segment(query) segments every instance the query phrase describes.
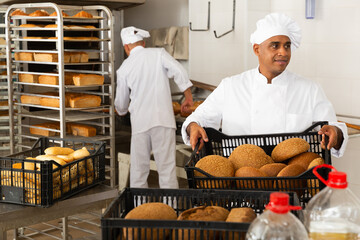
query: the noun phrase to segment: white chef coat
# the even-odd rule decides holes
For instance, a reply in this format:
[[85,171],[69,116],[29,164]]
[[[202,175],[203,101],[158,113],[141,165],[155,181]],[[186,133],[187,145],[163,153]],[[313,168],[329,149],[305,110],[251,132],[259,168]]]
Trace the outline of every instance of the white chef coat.
[[341,157],[345,150],[348,138],[346,124],[337,122],[336,116],[332,105],[326,97],[322,89],[318,84],[286,70],[278,76],[272,80],[272,84],[267,84],[267,78],[260,73],[257,68],[244,72],[244,73],[223,79],[219,85],[197,109],[187,118],[182,127],[182,133],[183,139],[186,144],[190,144],[189,137],[186,132],[186,128],[190,122],[195,122],[204,127],[211,127],[217,129],[221,126],[224,134],[231,135],[244,135],[301,132],[305,130],[316,121],[328,121],[330,125],[338,126],[342,130],[344,138],[342,146],[339,150],[331,149],[331,153],[337,157]]
[[172,104],[171,92],[169,82],[169,78],[173,78],[182,93],[188,88],[192,86],[187,73],[180,63],[172,57],[162,48],[145,48],[141,46],[137,46],[131,50],[130,55],[122,64],[117,71],[117,85],[115,103],[115,107],[119,115],[125,115],[129,110],[131,120],[132,130],[132,134],[144,132],[156,126],[161,126],[171,128],[176,128]]

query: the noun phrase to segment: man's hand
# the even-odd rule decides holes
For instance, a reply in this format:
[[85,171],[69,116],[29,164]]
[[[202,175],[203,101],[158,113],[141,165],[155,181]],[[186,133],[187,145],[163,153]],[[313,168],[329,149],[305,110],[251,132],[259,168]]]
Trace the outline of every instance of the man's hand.
[[190,109],[191,106],[193,106],[193,100],[191,90],[190,88],[189,88],[184,91],[185,100],[184,101],[181,105],[181,112],[187,113],[191,112]]
[[187,127],[186,131],[190,137],[190,143],[193,151],[195,149],[197,142],[198,144],[198,139],[201,138],[200,141],[200,143],[197,154],[198,152],[199,154],[199,150],[201,150],[204,145],[204,142],[208,142],[208,138],[206,133],[204,129],[196,123],[195,122],[191,122]]
[[329,125],[324,125],[318,132],[319,135],[322,135],[321,147],[324,149],[325,149],[325,135],[327,135],[329,137],[329,141],[327,146],[326,147],[329,151],[332,148],[336,148],[334,149],[339,150],[342,144],[343,140],[343,136],[342,132],[338,127]]

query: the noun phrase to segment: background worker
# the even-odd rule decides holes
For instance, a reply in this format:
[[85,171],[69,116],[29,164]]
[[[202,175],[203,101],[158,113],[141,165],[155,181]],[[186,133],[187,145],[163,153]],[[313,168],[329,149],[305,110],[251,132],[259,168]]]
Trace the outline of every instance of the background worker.
[[[258,67],[234,76],[223,79],[219,85],[195,111],[187,118],[182,127],[182,135],[185,143],[191,145],[193,150],[200,137],[200,150],[208,140],[203,127],[221,128],[224,133],[230,135],[244,135],[301,132],[317,121],[328,121],[329,125],[323,126],[318,133],[329,136],[328,148],[334,156],[339,157],[343,155],[348,138],[346,124],[337,122],[334,109],[319,84],[290,72],[286,68],[290,61],[292,51],[299,47],[301,38],[301,31],[297,23],[284,14],[272,13],[257,22],[257,29],[251,36],[250,41],[253,46],[253,50],[259,61]],[[324,141],[320,144],[325,147]]]
[[162,48],[145,48],[144,38],[150,37],[149,32],[133,27],[122,28],[121,37],[125,51],[128,56],[117,71],[117,83],[115,103],[115,107],[119,115],[124,115],[130,112],[131,128],[132,133],[131,140],[130,159],[131,163],[130,168],[130,187],[148,188],[147,180],[150,169],[150,155],[152,150],[159,175],[159,184],[160,188],[178,188],[178,184],[176,172],[176,138],[175,134],[176,128],[175,119],[172,104],[171,92],[169,78],[173,78],[178,87],[185,94],[185,99],[181,106],[181,111],[188,111],[188,108],[193,105],[192,95],[190,89],[192,85],[189,79],[186,71],[179,62],[178,62]]

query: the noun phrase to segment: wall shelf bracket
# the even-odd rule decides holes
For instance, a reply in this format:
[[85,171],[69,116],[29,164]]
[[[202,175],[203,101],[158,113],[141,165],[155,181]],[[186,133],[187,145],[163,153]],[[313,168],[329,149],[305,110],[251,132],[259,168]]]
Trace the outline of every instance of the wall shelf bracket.
[[208,3],[208,13],[207,24],[207,28],[205,29],[194,29],[192,28],[192,24],[190,21],[189,25],[189,29],[192,31],[208,31],[210,28],[210,0]]
[[216,38],[220,38],[224,36],[233,31],[234,31],[235,27],[235,14],[236,4],[236,0],[233,0],[233,14],[232,25],[232,29],[224,33],[219,36],[217,34],[215,30],[214,33],[214,34]]

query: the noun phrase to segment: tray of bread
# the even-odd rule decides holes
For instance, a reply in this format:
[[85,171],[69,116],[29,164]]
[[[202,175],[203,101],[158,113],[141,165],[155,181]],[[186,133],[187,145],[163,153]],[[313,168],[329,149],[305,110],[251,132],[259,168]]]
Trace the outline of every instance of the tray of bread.
[[[294,133],[241,136],[229,136],[211,128],[205,128],[209,140],[199,152],[195,149],[185,167],[190,188],[232,189],[251,190],[259,190],[296,192],[303,206],[317,193],[326,186],[311,172],[313,167],[324,163],[331,164],[331,157],[329,151],[321,149],[321,136],[317,133],[321,126],[327,124],[327,122],[317,122],[302,133]],[[323,177],[327,178],[328,171],[325,170],[320,173]]]
[[[102,239],[126,239],[130,240],[135,239],[175,239],[179,240],[202,239],[221,239],[226,240],[234,239],[239,240],[244,239],[250,224],[257,216],[263,212],[270,199],[270,192],[266,191],[245,191],[217,190],[209,189],[205,190],[195,189],[147,189],[125,188],[116,199],[112,202],[103,215],[101,219]],[[295,193],[289,193],[291,205],[299,205],[300,203]],[[301,210],[292,212],[301,220],[303,219]]]
[[0,157],[0,180],[1,184],[0,191],[1,197],[0,202],[34,206],[48,207],[52,205],[57,201],[67,198],[79,192],[102,182],[105,180],[105,143],[100,141],[92,141],[81,139],[68,139],[41,137],[35,143],[31,149],[11,155],[7,157]]

